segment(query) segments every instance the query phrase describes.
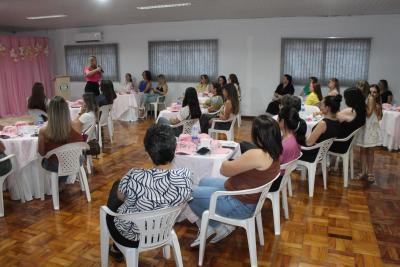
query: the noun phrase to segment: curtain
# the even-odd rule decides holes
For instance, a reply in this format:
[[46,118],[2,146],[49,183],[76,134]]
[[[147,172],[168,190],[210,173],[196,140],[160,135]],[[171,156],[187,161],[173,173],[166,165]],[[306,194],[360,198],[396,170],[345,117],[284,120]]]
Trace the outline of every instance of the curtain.
[[120,81],[118,58],[118,44],[101,44],[97,45],[77,45],[65,46],[65,54],[67,76],[68,75],[71,77],[71,81],[84,81],[83,71],[85,66],[87,66],[88,62],[88,58],[93,55],[96,56],[98,64],[104,69],[103,78],[105,80]]
[[194,82],[199,80],[200,75],[207,74],[211,79],[215,79],[218,74],[218,40],[187,40],[183,41],[151,41],[148,46],[149,54],[149,69],[152,73],[154,75],[164,74],[168,81],[187,82]]
[[11,116],[17,116],[27,114],[27,99],[31,94],[31,89],[34,82],[41,82],[44,86],[46,95],[51,98],[54,94],[54,90],[52,82],[52,75],[49,51],[48,43],[48,39],[43,37],[27,37],[5,36],[0,36],[0,117]]
[[367,80],[368,76],[369,62],[371,39],[366,38],[358,39],[291,39],[282,39],[282,55],[281,74],[288,74],[292,75],[295,84],[307,84],[310,76],[314,76],[319,78],[320,83],[325,84],[329,81],[329,79],[334,77],[338,79],[342,85],[352,85],[360,80]]

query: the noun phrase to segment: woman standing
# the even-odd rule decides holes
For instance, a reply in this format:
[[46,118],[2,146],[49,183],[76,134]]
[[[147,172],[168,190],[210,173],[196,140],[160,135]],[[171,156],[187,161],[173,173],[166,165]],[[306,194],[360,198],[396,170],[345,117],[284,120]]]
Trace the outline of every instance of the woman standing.
[[373,174],[374,157],[374,153],[375,147],[381,145],[381,141],[380,128],[379,122],[382,118],[382,109],[381,98],[379,89],[378,85],[375,84],[370,86],[370,93],[367,99],[367,117],[366,121],[365,126],[358,136],[358,144],[361,150],[361,172],[357,178],[366,178],[370,182],[375,182],[375,177]]
[[282,78],[282,82],[280,83],[276,89],[274,94],[273,101],[269,103],[266,112],[271,114],[272,115],[277,115],[279,111],[279,106],[282,96],[288,94],[293,95],[295,90],[292,83],[292,76],[285,74]]
[[378,84],[381,94],[381,102],[384,103],[392,104],[393,99],[393,95],[391,91],[389,89],[387,80],[380,80]]
[[89,65],[85,67],[84,71],[85,81],[86,79],[85,93],[92,93],[96,96],[100,95],[99,88],[99,82],[101,81],[102,77],[103,69],[99,66],[97,64],[97,60],[95,56],[90,56],[88,60]]

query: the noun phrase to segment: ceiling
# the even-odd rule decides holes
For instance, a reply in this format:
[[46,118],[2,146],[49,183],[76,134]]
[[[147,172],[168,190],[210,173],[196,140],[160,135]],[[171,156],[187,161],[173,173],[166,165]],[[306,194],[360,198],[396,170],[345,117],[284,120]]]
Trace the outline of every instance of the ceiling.
[[[0,30],[9,31],[50,29],[76,27],[154,22],[218,19],[235,19],[281,17],[316,16],[338,16],[380,14],[400,14],[400,0],[157,0],[39,0],[0,0]],[[187,7],[147,10],[137,10],[136,6],[142,6],[172,3],[180,3],[182,2],[192,2],[191,6]],[[63,18],[31,21],[24,19],[28,16],[39,16],[65,13],[69,17]]]

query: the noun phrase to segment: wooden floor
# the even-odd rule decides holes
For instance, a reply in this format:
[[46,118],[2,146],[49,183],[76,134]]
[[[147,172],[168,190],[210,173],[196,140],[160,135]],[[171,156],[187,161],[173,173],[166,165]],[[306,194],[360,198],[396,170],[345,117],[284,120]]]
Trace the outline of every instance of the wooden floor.
[[[377,184],[370,186],[362,181],[351,181],[348,189],[344,189],[341,174],[329,173],[328,190],[323,190],[322,177],[317,175],[314,198],[308,198],[307,182],[300,179],[297,173],[293,175],[294,195],[289,199],[290,219],[286,221],[281,215],[281,236],[274,236],[270,203],[266,203],[263,212],[264,232],[266,243],[264,247],[258,246],[258,266],[400,266],[400,158],[399,153],[390,153],[381,149],[377,153],[375,168],[377,176]],[[0,219],[0,266],[100,266],[99,233],[99,206],[105,205],[112,182],[123,176],[129,168],[150,166],[150,162],[143,149],[142,140],[145,132],[151,121],[135,123],[115,123],[115,140],[112,146],[106,142],[105,153],[95,161],[95,175],[90,176],[90,184],[92,195],[92,202],[88,203],[78,184],[69,186],[60,195],[61,211],[53,211],[51,198],[47,196],[45,201],[35,200],[24,204],[9,200],[9,195],[5,192],[5,217]],[[244,231],[240,229],[218,244],[207,244],[204,266],[232,267],[249,266],[248,247]],[[188,223],[179,223],[175,228],[178,234],[185,266],[197,266],[198,249],[192,249],[188,246],[196,236],[198,228]],[[140,266],[175,266],[174,260],[163,260],[161,249],[140,254]],[[251,122],[245,121],[236,135],[236,140],[249,140]],[[110,266],[126,266],[114,262],[110,258]],[[104,137],[108,140],[107,132]]]

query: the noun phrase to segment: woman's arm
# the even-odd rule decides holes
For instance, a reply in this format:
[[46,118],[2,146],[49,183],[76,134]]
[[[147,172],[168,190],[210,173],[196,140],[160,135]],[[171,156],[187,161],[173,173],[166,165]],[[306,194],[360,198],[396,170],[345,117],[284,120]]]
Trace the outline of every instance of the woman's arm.
[[231,161],[224,161],[221,166],[220,173],[227,177],[231,177],[250,170],[255,169],[266,169],[270,167],[273,161],[269,156],[267,161],[265,161],[265,156],[264,152],[260,149],[251,149],[246,152],[236,159]]
[[46,152],[45,151],[45,131],[46,127],[44,127],[39,130],[38,143],[38,151],[41,156],[45,156]]
[[374,111],[374,110],[376,107],[376,102],[374,98],[370,95],[368,96],[367,107],[367,117],[370,117]]
[[150,92],[152,88],[151,87],[151,82],[147,82],[146,85],[145,90],[144,88],[144,93],[149,93]]
[[224,111],[219,114],[219,119],[224,120],[228,120],[232,112],[232,104],[230,100],[228,100],[225,102],[225,106]]
[[309,146],[311,146],[315,144],[320,136],[324,133],[325,133],[327,127],[325,121],[320,121],[316,126],[309,136],[308,137],[306,141],[306,145]]
[[5,148],[4,144],[0,141],[0,153],[4,153],[5,149]]
[[379,121],[380,120],[381,120],[383,116],[382,110],[382,106],[377,104],[376,105],[375,110]]
[[85,73],[85,77],[90,77],[96,74],[97,72],[101,72],[101,68],[99,67],[95,68],[97,69],[91,70],[86,70]]

